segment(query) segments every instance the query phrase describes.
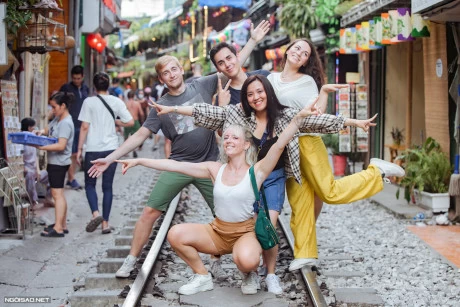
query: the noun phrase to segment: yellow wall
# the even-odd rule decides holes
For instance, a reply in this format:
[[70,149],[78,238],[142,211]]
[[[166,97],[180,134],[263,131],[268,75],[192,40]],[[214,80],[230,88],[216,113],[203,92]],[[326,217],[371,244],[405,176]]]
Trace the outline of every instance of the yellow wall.
[[[409,43],[399,43],[387,47],[385,107],[384,122],[385,122],[384,141],[385,146],[393,143],[391,136],[391,131],[393,127],[404,129],[403,134],[407,139],[406,130],[406,123],[408,103],[408,65]],[[426,135],[425,131],[424,90],[424,82],[423,78],[424,74],[423,64],[423,45],[421,39],[417,39],[413,43],[412,61],[413,65],[412,70],[412,131],[411,136],[412,140],[412,144],[421,144],[421,135]],[[390,159],[389,149],[385,149],[384,156],[386,160]],[[407,146],[406,142],[403,143]]]

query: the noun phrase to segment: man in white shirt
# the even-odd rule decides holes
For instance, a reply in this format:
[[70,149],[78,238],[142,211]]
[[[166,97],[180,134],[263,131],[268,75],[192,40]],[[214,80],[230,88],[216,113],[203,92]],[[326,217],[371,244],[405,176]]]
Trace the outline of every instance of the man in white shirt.
[[103,216],[100,215],[98,207],[98,199],[95,186],[98,178],[91,178],[87,172],[92,165],[90,161],[96,160],[100,158],[104,158],[118,148],[118,137],[116,133],[116,126],[129,127],[134,125],[134,121],[124,102],[117,97],[113,96],[108,93],[109,83],[109,76],[103,72],[99,72],[93,77],[93,82],[97,92],[97,96],[89,97],[85,100],[78,118],[82,123],[78,145],[77,160],[80,165],[83,145],[86,141],[86,152],[84,161],[85,179],[85,190],[88,201],[93,217],[88,224],[86,228],[86,232],[93,232],[102,222],[102,233],[107,234],[112,231],[108,223],[112,202],[113,194],[112,190],[113,180],[116,168],[116,164],[112,164],[104,174],[102,179],[103,201]]

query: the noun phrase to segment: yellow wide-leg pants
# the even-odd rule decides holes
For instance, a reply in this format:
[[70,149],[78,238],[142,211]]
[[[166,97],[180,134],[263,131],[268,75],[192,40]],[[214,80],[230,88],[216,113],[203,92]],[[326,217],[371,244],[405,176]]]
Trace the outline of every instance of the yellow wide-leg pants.
[[315,193],[325,202],[329,204],[345,204],[370,197],[383,190],[383,181],[379,169],[370,164],[367,169],[352,175],[346,176],[335,181],[328,158],[328,154],[321,137],[307,135],[299,137],[300,153],[300,164],[302,179],[301,185],[296,182],[294,178],[289,178],[286,183],[287,195],[292,211],[290,226],[295,239],[294,258],[318,258],[315,218],[314,211],[314,197]]

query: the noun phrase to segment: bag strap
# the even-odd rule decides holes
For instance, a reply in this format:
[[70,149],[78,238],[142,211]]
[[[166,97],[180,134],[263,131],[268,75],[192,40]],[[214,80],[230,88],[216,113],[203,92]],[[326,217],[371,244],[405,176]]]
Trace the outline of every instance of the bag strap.
[[251,166],[249,170],[250,174],[251,182],[255,196],[257,202],[258,201],[260,200],[259,191],[257,187],[257,185],[254,172],[254,166]]
[[110,107],[103,98],[99,95],[96,96],[102,101],[104,105],[108,110],[115,121],[115,117],[114,113]]
[[257,187],[257,184],[254,171],[254,166],[251,166],[249,170],[250,174],[251,182],[255,196],[257,202],[258,200],[259,204],[260,207],[260,196],[258,195],[262,194],[262,196],[264,207],[265,212],[268,214],[269,210],[268,209],[267,203],[264,191],[263,184],[261,187],[260,194]]
[[269,136],[270,132],[268,129],[268,128],[267,126],[260,140],[260,145],[258,147],[258,151],[260,151],[267,140],[268,136]]

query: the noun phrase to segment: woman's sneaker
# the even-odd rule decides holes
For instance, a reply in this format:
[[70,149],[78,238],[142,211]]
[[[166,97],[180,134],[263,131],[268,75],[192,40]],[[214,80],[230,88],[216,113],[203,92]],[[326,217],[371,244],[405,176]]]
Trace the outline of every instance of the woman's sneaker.
[[370,165],[373,165],[379,169],[383,177],[401,177],[405,176],[405,172],[403,168],[394,163],[390,162],[377,158],[373,158],[371,159],[370,160]]
[[213,289],[213,284],[212,277],[210,273],[204,275],[199,274],[195,274],[189,279],[189,283],[179,288],[178,293],[184,295],[191,295],[200,292],[208,291]]
[[123,264],[120,268],[116,273],[115,276],[118,278],[126,278],[130,276],[131,271],[133,271],[134,270],[137,259],[137,258],[131,255],[128,255]]
[[252,272],[248,273],[242,273],[243,278],[241,288],[242,293],[245,294],[256,294],[258,289],[260,289],[260,282],[259,277],[256,272]]
[[316,266],[317,264],[317,259],[315,258],[299,258],[295,259],[291,262],[289,267],[289,271],[294,271],[300,269],[305,266]]
[[265,282],[267,286],[268,292],[270,292],[276,295],[278,295],[282,293],[283,291],[281,287],[279,277],[274,274],[268,274],[265,280]]
[[216,260],[212,259],[210,261],[211,265],[210,266],[210,272],[213,277],[219,282],[225,281],[227,278],[228,277],[226,273],[222,268],[220,259]]

